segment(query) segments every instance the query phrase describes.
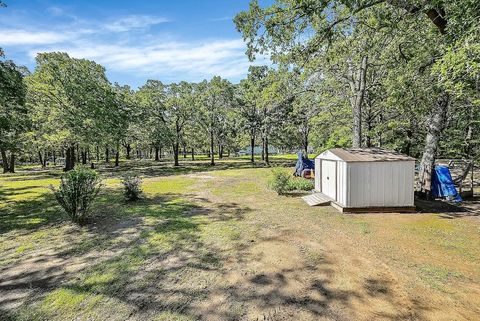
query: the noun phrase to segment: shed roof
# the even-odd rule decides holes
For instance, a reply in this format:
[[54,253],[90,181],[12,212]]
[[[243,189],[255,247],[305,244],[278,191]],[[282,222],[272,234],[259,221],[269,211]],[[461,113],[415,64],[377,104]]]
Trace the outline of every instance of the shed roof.
[[341,148],[335,148],[328,151],[338,157],[342,160],[346,162],[374,162],[397,161],[414,161],[415,159],[411,157],[392,151],[381,149],[357,149],[351,148],[347,149]]

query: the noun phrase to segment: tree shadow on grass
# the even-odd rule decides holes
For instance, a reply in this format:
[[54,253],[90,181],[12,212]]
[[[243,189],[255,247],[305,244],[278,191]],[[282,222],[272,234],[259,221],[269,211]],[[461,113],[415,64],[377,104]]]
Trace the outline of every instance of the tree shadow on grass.
[[447,219],[451,219],[472,216],[480,216],[480,203],[479,198],[474,198],[470,199],[467,199],[462,202],[457,203],[449,202],[442,200],[429,200],[415,199],[415,205],[418,211],[425,213],[436,213],[440,214],[440,217]]
[[194,211],[200,213],[208,214],[209,210],[183,198],[185,195],[171,193],[143,199],[133,202],[126,202],[118,190],[108,189],[101,194],[101,200],[97,201],[92,211],[96,214],[91,218],[89,223],[81,227],[75,227],[91,237],[84,239],[80,239],[74,234],[65,236],[69,245],[65,248],[64,246],[57,248],[59,255],[65,257],[87,253],[93,250],[117,250],[127,248],[133,244],[131,240],[135,243],[137,239],[145,236],[146,231],[151,229],[160,222],[164,225],[165,230],[175,231],[177,229],[181,230],[184,226],[190,224],[188,220],[189,213]]
[[40,173],[35,172],[30,170],[21,171],[10,176],[0,176],[0,178],[4,181],[14,182],[19,181],[23,181],[40,180],[60,178],[62,176],[63,172],[55,169],[46,169]]
[[[13,230],[30,230],[35,229],[43,225],[62,221],[64,218],[52,194],[50,193],[43,193],[33,199],[22,200],[9,203],[0,208],[0,234],[7,233]],[[18,191],[16,189],[13,194],[18,195]]]
[[[33,229],[37,229],[48,224],[57,224],[68,220],[68,216],[66,215],[58,204],[52,192],[43,192],[24,200],[5,200],[9,203],[0,208],[0,235],[15,230],[23,230],[27,233]],[[103,204],[107,204],[111,202],[118,205],[122,198],[118,191],[108,188],[104,188],[95,202],[94,207],[98,207]],[[45,188],[45,186],[26,186],[15,188],[8,188],[0,187],[0,200],[4,197],[21,195],[25,194],[29,194],[29,190],[37,188]],[[97,212],[97,208],[94,208],[93,213]]]
[[[0,309],[10,306],[28,304],[29,300],[40,300],[46,293],[59,289],[67,289],[92,295],[103,294],[127,301],[134,305],[139,300],[130,298],[131,294],[148,285],[144,280],[150,278],[159,279],[167,271],[181,270],[186,268],[206,271],[219,269],[220,263],[218,251],[202,241],[200,235],[201,228],[211,220],[216,220],[216,216],[210,217],[212,210],[198,205],[178,194],[166,194],[132,203],[120,202],[114,205],[108,197],[95,208],[105,212],[117,211],[113,216],[101,215],[97,217],[96,223],[81,227],[72,226],[63,237],[61,246],[53,246],[51,251],[27,259],[1,269],[0,293],[6,294],[0,300]],[[235,205],[224,205],[232,214],[232,219],[240,219]],[[118,199],[119,195],[114,195],[110,197]]]
[[128,162],[117,168],[101,168],[100,172],[109,177],[121,175],[126,172],[134,172],[146,177],[151,177],[166,176],[186,174],[192,174],[200,172],[219,171],[234,169],[241,169],[262,168],[274,166],[292,166],[296,163],[292,160],[276,159],[271,161],[269,165],[261,162],[252,163],[247,160],[234,159],[219,161],[212,167],[208,161],[184,161],[180,163],[180,166],[173,166],[171,162],[164,162],[142,161],[144,162],[132,161]]

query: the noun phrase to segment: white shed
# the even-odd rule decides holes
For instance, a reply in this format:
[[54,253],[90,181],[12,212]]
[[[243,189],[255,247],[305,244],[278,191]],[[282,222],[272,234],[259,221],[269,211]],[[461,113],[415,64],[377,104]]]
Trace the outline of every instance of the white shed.
[[315,190],[325,195],[331,199],[331,205],[343,212],[367,212],[382,211],[397,212],[414,211],[414,177],[415,159],[407,156],[390,151],[379,149],[346,149],[336,148],[325,151],[315,158]]

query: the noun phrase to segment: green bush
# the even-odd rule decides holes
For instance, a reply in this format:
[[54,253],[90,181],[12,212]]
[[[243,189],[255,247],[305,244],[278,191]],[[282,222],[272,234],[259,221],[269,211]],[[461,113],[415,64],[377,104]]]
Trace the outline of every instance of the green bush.
[[122,183],[124,187],[124,191],[123,192],[124,196],[127,201],[135,201],[141,198],[142,192],[141,186],[142,182],[141,178],[138,175],[129,173],[122,179]]
[[294,178],[287,170],[279,168],[272,169],[272,174],[268,184],[271,189],[275,191],[279,195],[283,195],[291,191],[299,190],[304,191],[310,191],[314,189],[314,181],[302,178]]
[[311,191],[312,190],[314,189],[314,180],[310,179],[300,178],[291,178],[290,182],[291,186],[291,190]]
[[269,181],[269,185],[271,189],[275,191],[278,195],[282,195],[291,190],[291,186],[290,179],[291,181],[291,176],[288,172],[283,169],[277,168],[276,168],[272,170],[272,175]]
[[100,178],[96,171],[82,167],[74,167],[76,168],[64,174],[61,178],[60,186],[56,189],[52,187],[56,199],[60,205],[74,223],[81,224],[86,222],[90,214],[90,208],[94,200],[98,194],[102,186]]

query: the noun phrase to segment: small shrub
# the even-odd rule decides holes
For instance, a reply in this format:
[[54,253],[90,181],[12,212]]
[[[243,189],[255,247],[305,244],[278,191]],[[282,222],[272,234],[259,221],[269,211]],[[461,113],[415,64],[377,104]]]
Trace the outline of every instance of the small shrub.
[[278,195],[282,195],[291,190],[291,184],[290,182],[291,178],[291,174],[290,174],[283,169],[282,169],[277,168],[272,170],[272,175],[270,180],[269,183],[270,188],[275,191]]
[[133,174],[128,174],[122,179],[122,183],[124,187],[124,193],[123,191],[124,196],[127,201],[135,201],[141,198],[142,192],[141,186],[142,182],[141,178],[137,175]]
[[290,181],[291,186],[291,190],[310,191],[314,189],[314,180],[301,178],[292,178]]
[[94,200],[102,188],[101,179],[96,171],[82,167],[74,167],[76,168],[64,174],[61,178],[60,186],[56,189],[51,187],[57,201],[74,223],[81,224],[85,223],[90,214],[90,208]]

